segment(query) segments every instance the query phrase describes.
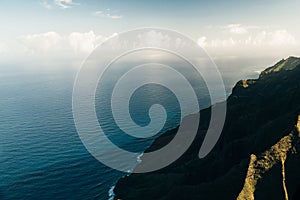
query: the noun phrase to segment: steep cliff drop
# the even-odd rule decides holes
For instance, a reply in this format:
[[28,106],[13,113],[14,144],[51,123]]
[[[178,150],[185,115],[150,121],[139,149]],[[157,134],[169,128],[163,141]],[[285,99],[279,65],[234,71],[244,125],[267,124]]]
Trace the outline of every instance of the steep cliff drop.
[[[212,151],[204,159],[199,159],[198,153],[208,126],[210,117],[210,108],[200,111],[201,118],[198,133],[192,145],[182,157],[170,166],[154,172],[143,174],[132,174],[119,180],[114,190],[116,199],[129,200],[163,200],[184,199],[229,200],[235,199],[242,200],[263,200],[267,199],[278,200],[286,199],[299,200],[300,194],[300,149],[299,145],[300,113],[300,58],[289,57],[264,70],[257,79],[245,80],[240,81],[236,84],[227,100],[227,113],[225,125],[220,139]],[[176,133],[176,128],[158,137],[147,151],[158,149],[168,143]]]
[[285,167],[285,163],[288,156],[288,154],[297,154],[297,146],[294,146],[299,143],[300,131],[300,116],[299,114],[297,125],[296,123],[295,128],[291,133],[284,137],[278,142],[258,157],[253,154],[251,156],[247,174],[245,181],[244,186],[237,199],[238,200],[255,200],[255,191],[257,183],[263,178],[263,174],[269,170],[278,163],[281,163],[282,185],[284,193],[284,197],[281,198],[287,200],[289,199],[289,197],[286,185]]

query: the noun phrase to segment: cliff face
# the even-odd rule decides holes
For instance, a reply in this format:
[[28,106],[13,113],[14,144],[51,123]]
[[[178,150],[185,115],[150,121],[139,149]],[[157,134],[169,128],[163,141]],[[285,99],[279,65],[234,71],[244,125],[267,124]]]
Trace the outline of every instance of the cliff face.
[[284,192],[284,195],[281,195],[282,199],[289,200],[289,195],[286,184],[286,178],[285,163],[288,157],[291,157],[297,154],[297,150],[299,150],[299,146],[298,146],[300,134],[300,116],[299,114],[297,125],[295,125],[295,129],[289,134],[285,136],[268,150],[264,152],[258,157],[253,154],[250,156],[250,160],[247,173],[245,180],[244,186],[237,199],[238,200],[246,200],[244,199],[254,200],[255,196],[256,188],[259,182],[263,182],[263,178],[265,173],[266,173],[276,165],[281,164],[282,191]]
[[[300,124],[298,116],[300,115],[300,58],[290,57],[263,71],[257,80],[242,80],[237,83],[227,101],[227,113],[226,122],[221,137],[212,152],[202,160],[197,157],[210,117],[210,109],[201,110],[201,119],[199,131],[195,140],[187,152],[177,161],[164,169],[155,172],[144,174],[134,174],[119,180],[115,188],[116,199],[130,200],[135,199],[159,199],[163,200],[172,199],[250,199],[300,199],[300,157],[299,134]],[[176,132],[175,128],[159,137],[148,150],[157,149],[170,141]]]

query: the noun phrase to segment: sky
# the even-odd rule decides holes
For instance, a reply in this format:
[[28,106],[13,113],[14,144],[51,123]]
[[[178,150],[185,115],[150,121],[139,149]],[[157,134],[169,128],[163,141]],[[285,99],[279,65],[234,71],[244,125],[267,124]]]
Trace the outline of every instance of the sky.
[[154,0],[150,1],[132,0],[31,0],[24,1],[10,0],[2,0],[0,8],[0,63],[28,62],[49,61],[58,63],[63,60],[69,62],[83,59],[99,44],[112,35],[120,32],[143,27],[157,27],[175,30],[189,36],[207,51],[212,58],[221,63],[238,59],[257,60],[258,65],[263,65],[291,55],[299,56],[300,29],[299,22],[299,11],[300,1],[296,0],[285,1],[275,0],[254,0],[250,1],[232,0],[201,0],[197,1],[187,0],[183,1],[171,0]]

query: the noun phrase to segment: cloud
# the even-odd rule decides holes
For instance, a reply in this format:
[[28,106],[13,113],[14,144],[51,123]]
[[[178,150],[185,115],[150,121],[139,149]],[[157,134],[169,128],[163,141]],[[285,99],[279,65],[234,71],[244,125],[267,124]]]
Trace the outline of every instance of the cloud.
[[207,41],[206,43],[207,39],[207,38],[203,36],[203,37],[198,38],[197,42],[199,46],[204,47],[207,45]]
[[115,14],[115,11],[114,13],[110,13],[110,9],[106,9],[105,11],[96,11],[92,13],[92,16],[105,18],[116,19],[120,19],[124,17],[121,15]]
[[282,46],[285,45],[296,45],[297,43],[295,37],[286,30],[278,30],[272,33],[271,32],[270,42],[269,40],[270,45]]
[[52,9],[54,7],[58,7],[62,9],[65,9],[70,8],[76,5],[80,5],[79,3],[75,2],[72,1],[74,0],[39,0],[39,4],[43,7],[47,9]]
[[254,35],[250,35],[244,43],[246,44],[244,45],[266,46],[280,47],[287,46],[292,46],[297,45],[298,42],[294,36],[286,30],[282,29],[278,30],[270,31],[267,31],[263,30],[258,33]]
[[231,37],[227,39],[214,39],[209,42],[206,46],[208,46],[208,45],[212,47],[229,47],[239,45],[242,43],[246,42],[242,40],[236,40]]
[[249,27],[243,26],[240,24],[230,24],[225,27],[225,28],[229,30],[230,33],[239,34],[243,34],[248,33],[248,31]]
[[32,53],[39,52],[45,52],[51,50],[56,50],[60,49],[62,44],[63,38],[62,36],[55,32],[48,32],[46,33],[38,34],[26,35],[18,37],[17,40],[25,47],[25,51]]
[[[171,40],[170,36],[162,32],[153,30],[151,30],[142,34],[137,35],[137,42],[136,46],[140,47],[149,46],[170,46],[170,40]],[[181,41],[178,40],[176,45],[179,46],[181,42]]]
[[67,37],[68,41],[69,44],[74,51],[78,52],[82,52],[89,53],[98,45],[107,39],[108,38],[101,36],[103,35],[97,35],[92,31],[91,31],[84,33],[74,32],[72,33]]
[[39,4],[43,7],[47,9],[51,9],[52,7],[48,2],[47,0],[42,0],[38,2],[40,3]]
[[66,9],[71,7],[75,5],[79,5],[79,3],[72,2],[74,1],[72,0],[54,0],[54,4],[58,6],[63,9]]
[[7,52],[7,45],[5,43],[1,42],[0,43],[0,54]]
[[29,54],[54,56],[58,54],[61,55],[87,56],[90,53],[96,48],[96,46],[100,44],[109,38],[104,36],[95,34],[92,30],[88,32],[73,32],[66,35],[62,35],[56,32],[48,32],[39,34],[35,34],[25,35],[18,37],[17,39],[24,48],[25,52],[29,53]]
[[[287,30],[283,29],[278,29],[264,28],[252,26],[247,26],[239,24],[231,25],[233,24],[221,27],[215,27],[211,28],[209,33],[198,38],[197,42],[200,46],[204,48],[213,56],[222,57],[222,56],[226,57],[253,56],[253,55],[268,56],[274,57],[275,56],[286,56],[289,54],[297,54],[300,50],[298,41],[296,37]],[[224,31],[224,27],[226,27],[226,31]]]
[[[199,37],[197,42],[200,46],[213,47],[222,47],[243,46],[286,46],[297,45],[298,43],[295,37],[285,29],[273,30],[264,30],[262,29],[257,31],[251,32],[245,32],[241,30],[235,28],[230,32],[233,34],[218,34],[218,38],[212,38],[208,39],[207,37],[203,36]],[[236,36],[236,34],[243,34],[243,35]],[[220,31],[217,32],[220,33]]]

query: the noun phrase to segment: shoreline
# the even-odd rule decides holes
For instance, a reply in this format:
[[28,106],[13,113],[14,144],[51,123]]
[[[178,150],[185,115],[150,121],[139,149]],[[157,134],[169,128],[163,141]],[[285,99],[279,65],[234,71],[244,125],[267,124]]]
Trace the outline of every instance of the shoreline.
[[[180,126],[181,122],[180,123],[171,128],[170,128],[165,131],[152,141],[150,145],[146,147],[144,151],[137,156],[137,163],[135,167],[140,163],[142,162],[142,159],[141,159],[145,152],[151,148],[157,139],[161,137],[161,136],[166,134],[167,133],[172,132],[177,129],[178,126]],[[118,179],[115,184],[112,185],[108,191],[108,200],[114,200],[115,196],[114,190],[116,186],[119,181],[120,180],[126,177],[131,175],[134,169],[133,168],[131,172],[125,172],[128,173],[124,175],[119,178]]]
[[[146,152],[150,150],[156,149],[160,149],[161,147],[161,145],[156,143],[159,143],[162,137],[169,137],[174,134],[174,130],[176,135],[178,128],[181,124],[183,119],[188,116],[198,113],[200,113],[205,110],[210,109],[212,105],[207,105],[209,106],[206,106],[193,113],[191,113],[183,117],[180,121],[180,123],[179,123],[168,129],[167,129],[153,140],[149,146],[147,146],[143,152],[137,156],[137,163],[133,170],[131,172],[127,172],[127,174],[122,176],[119,178],[118,179],[115,184],[111,186],[108,192],[108,196],[109,196],[108,200],[114,200],[116,195],[114,192],[115,189],[117,185],[120,180],[133,174],[134,169],[138,166],[138,164],[142,162],[142,157],[144,154]],[[218,101],[217,103],[219,103]]]

